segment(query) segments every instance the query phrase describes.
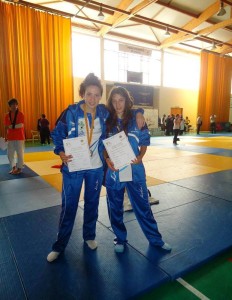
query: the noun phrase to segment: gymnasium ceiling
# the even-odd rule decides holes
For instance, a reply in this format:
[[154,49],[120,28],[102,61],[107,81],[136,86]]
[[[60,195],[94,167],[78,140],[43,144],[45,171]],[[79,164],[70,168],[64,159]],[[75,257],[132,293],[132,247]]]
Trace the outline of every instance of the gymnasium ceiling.
[[[146,45],[151,48],[156,49],[163,49],[167,48],[178,49],[192,53],[199,53],[203,49],[218,53],[222,55],[228,55],[232,56],[232,0],[225,0],[221,1],[211,0],[103,0],[99,1],[85,0],[32,0],[28,1],[14,0],[23,5],[28,5],[45,10],[72,18],[71,19],[73,26],[80,30],[87,32],[91,32],[96,35],[111,38],[120,38],[126,41],[132,41],[137,45]],[[225,14],[221,16],[216,15],[220,9],[222,5]],[[100,20],[98,16],[100,7],[104,16]],[[170,36],[164,36],[166,30],[170,31]]]

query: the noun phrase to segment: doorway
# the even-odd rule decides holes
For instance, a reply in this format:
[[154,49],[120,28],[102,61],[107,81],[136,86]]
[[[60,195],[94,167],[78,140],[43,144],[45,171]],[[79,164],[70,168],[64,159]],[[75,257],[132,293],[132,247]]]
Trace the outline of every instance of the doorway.
[[183,115],[183,108],[176,107],[172,107],[171,110],[171,114],[176,115],[176,114]]

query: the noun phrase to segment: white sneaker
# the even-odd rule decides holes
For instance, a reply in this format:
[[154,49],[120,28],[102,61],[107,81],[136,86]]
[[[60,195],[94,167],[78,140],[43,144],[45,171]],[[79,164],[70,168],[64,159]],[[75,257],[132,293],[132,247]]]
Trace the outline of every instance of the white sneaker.
[[149,197],[149,203],[152,204],[159,204],[159,200],[154,198],[150,196]]
[[168,243],[164,243],[164,245],[160,247],[163,249],[167,251],[171,251],[172,249],[172,248]]
[[85,241],[88,246],[91,250],[95,250],[98,246],[97,242],[95,241],[97,240],[87,240]]
[[58,252],[53,251],[49,253],[47,257],[47,261],[50,262],[52,262],[57,259],[60,253]]

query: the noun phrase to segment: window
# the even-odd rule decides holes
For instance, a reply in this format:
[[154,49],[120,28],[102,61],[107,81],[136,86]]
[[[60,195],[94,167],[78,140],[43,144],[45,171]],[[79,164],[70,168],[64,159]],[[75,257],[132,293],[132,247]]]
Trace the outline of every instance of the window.
[[72,35],[72,46],[73,68],[73,76],[76,77],[85,77],[91,72],[93,73],[100,78],[101,73],[100,68],[100,39],[97,37],[90,36],[77,33],[78,32],[73,32]]
[[[141,74],[142,84],[146,85],[161,86],[161,51],[148,49],[105,39],[104,42],[104,79],[108,81],[127,83],[128,79],[128,73]],[[166,51],[163,55],[163,86],[186,89],[199,89],[200,65],[200,58],[194,55],[188,54],[170,52]],[[73,31],[72,36],[73,68],[73,76],[84,78],[88,73],[92,72],[101,79],[101,67],[100,38],[93,36],[83,34]]]
[[142,85],[143,79],[143,73],[141,72],[127,71],[127,82],[141,83]]
[[[127,76],[128,72],[135,72],[142,73],[143,84],[154,85],[160,85],[161,79],[161,51],[152,51],[148,50],[152,55],[144,55],[140,53],[136,53],[119,50],[119,42],[106,40],[104,42],[104,49],[105,71],[104,69],[105,76],[105,80],[111,81],[122,82],[127,82]],[[127,46],[133,48],[139,48],[132,46]]]
[[192,55],[174,54],[175,53],[164,52],[163,65],[163,86],[168,87],[180,88],[189,89],[199,89],[200,67],[200,58],[196,56]]

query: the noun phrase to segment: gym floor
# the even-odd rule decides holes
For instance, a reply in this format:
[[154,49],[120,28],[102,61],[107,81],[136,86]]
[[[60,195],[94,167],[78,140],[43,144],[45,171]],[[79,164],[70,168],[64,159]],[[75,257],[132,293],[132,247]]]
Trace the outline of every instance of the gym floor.
[[144,159],[147,176],[147,183],[153,199],[159,200],[159,204],[151,206],[153,212],[164,240],[173,246],[173,250],[168,252],[149,246],[139,227],[132,211],[124,213],[124,219],[128,232],[128,244],[124,254],[115,254],[113,242],[114,235],[111,229],[107,212],[105,189],[102,188],[97,229],[97,239],[99,246],[96,251],[90,251],[82,243],[83,192],[81,196],[78,212],[72,236],[65,252],[56,262],[50,264],[45,260],[56,237],[60,210],[61,175],[59,170],[60,160],[53,152],[52,146],[31,145],[25,148],[25,167],[21,175],[10,175],[6,152],[0,151],[0,284],[1,282],[0,299],[110,299],[210,299],[232,299],[231,273],[232,269],[232,151],[232,134],[215,134],[204,133],[199,136],[193,134],[180,137],[179,145],[173,146],[171,137],[152,137],[150,146]]

